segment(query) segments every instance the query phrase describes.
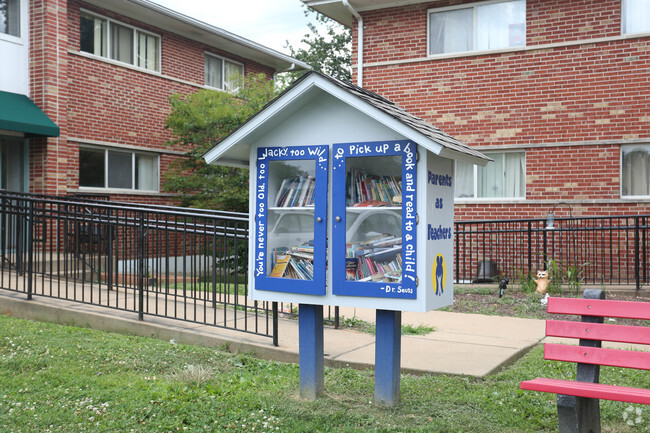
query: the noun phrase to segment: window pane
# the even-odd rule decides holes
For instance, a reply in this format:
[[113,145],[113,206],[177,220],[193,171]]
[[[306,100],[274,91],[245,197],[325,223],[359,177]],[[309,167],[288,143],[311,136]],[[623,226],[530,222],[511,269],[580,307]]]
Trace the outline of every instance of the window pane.
[[512,153],[492,153],[486,154],[495,160],[484,167],[477,167],[477,197],[482,198],[510,198],[525,197],[525,152],[516,152]]
[[133,64],[133,35],[134,31],[130,28],[113,23],[110,24],[111,40],[111,54],[110,58],[126,63]]
[[0,0],[0,33],[8,34],[14,36],[20,37],[20,0]]
[[150,155],[135,154],[136,164],[136,182],[135,189],[142,190],[154,191],[158,190],[157,185],[158,176],[157,163],[157,157]]
[[137,32],[137,66],[151,70],[158,71],[158,37],[140,32]]
[[83,187],[96,187],[105,188],[105,150],[97,150],[80,148],[79,155],[79,185]]
[[461,162],[460,161],[456,163],[455,186],[455,197],[460,198],[470,198],[474,197],[474,165],[472,164]]
[[477,6],[477,50],[487,50],[504,48],[525,45],[525,30],[526,8],[525,1],[516,1]]
[[86,15],[82,15],[80,19],[80,50],[100,56],[106,57],[107,53],[107,39],[106,35],[107,29],[107,25],[105,20]]
[[650,32],[650,1],[646,0],[623,0],[623,13],[622,20],[623,34]]
[[241,83],[243,76],[243,67],[242,65],[226,61],[225,64],[225,75],[224,90],[233,91],[238,89]]
[[435,13],[430,14],[430,54],[438,54],[468,51],[473,49],[473,8],[464,9]]
[[222,59],[211,56],[205,55],[205,84],[208,86],[223,89],[222,74]]
[[131,189],[133,188],[132,175],[132,153],[108,151],[108,188],[122,188]]
[[641,149],[637,148],[623,151],[622,162],[622,173],[623,177],[622,184],[622,196],[650,196],[650,149]]

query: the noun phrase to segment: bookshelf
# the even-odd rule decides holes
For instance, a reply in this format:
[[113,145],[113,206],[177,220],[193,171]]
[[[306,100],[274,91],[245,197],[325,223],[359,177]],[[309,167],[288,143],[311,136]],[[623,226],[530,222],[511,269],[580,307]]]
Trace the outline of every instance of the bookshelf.
[[333,215],[341,220],[334,224],[333,232],[334,236],[333,243],[337,251],[345,251],[343,258],[333,253],[332,262],[333,291],[334,295],[381,297],[412,299],[417,296],[415,266],[415,180],[414,147],[410,143],[393,142],[389,143],[348,143],[334,146],[333,176],[332,187],[334,192]]
[[256,196],[257,223],[255,263],[256,273],[256,285],[263,290],[270,290],[312,294],[324,292],[325,285],[324,278],[326,257],[325,244],[326,230],[324,222],[326,218],[327,159],[322,156],[326,149],[324,146],[301,146],[289,148],[258,148],[258,190]]
[[402,185],[401,158],[392,156],[372,156],[361,158],[347,158],[346,167],[346,281],[381,282],[402,283]]

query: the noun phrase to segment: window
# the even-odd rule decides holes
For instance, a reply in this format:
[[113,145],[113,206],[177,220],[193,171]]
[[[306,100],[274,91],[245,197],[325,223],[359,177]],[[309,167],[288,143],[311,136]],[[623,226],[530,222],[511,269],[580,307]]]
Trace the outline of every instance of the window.
[[0,33],[18,37],[20,37],[20,0],[0,0]]
[[512,47],[525,46],[526,40],[525,24],[526,20],[526,0],[515,0],[517,1],[486,2],[472,5],[468,7],[454,7],[434,10],[429,12],[429,55],[434,55],[476,51],[496,50]]
[[622,0],[622,34],[646,33],[650,32],[650,1],[646,0]]
[[621,148],[622,181],[621,196],[626,197],[644,196],[645,197],[650,196],[650,145],[640,145],[636,146],[625,146]]
[[105,149],[80,147],[79,156],[79,187],[128,189],[151,191],[158,191],[158,159],[156,155],[124,151],[117,151]]
[[86,52],[154,71],[159,71],[160,55],[160,37],[133,27],[82,11],[80,22],[80,50]]
[[205,84],[208,86],[228,91],[233,91],[237,89],[244,74],[244,68],[243,64],[234,62],[227,59],[208,54],[205,54]]
[[525,152],[490,153],[485,153],[495,161],[489,162],[484,168],[461,162],[456,162],[456,183],[455,198],[525,198]]

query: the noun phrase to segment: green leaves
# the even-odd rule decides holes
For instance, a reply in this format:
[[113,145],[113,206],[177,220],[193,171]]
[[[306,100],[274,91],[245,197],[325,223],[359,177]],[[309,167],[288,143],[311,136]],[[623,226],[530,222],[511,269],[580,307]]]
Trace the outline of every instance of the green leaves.
[[162,186],[165,191],[183,194],[181,205],[200,208],[247,212],[248,208],[248,171],[243,169],[208,165],[203,158],[203,154],[236,129],[273,99],[276,93],[272,81],[264,74],[248,75],[243,81],[235,94],[216,90],[203,90],[187,95],[176,94],[169,98],[171,112],[166,121],[165,127],[171,130],[176,137],[167,143],[170,147],[184,151],[187,158],[174,161],[165,172]]
[[[347,82],[351,81],[351,47],[352,35],[350,30],[327,17],[310,9],[305,9],[305,16],[314,15],[316,23],[308,23],[310,33],[305,34],[301,42],[306,48],[294,48],[287,41],[287,47],[290,51],[291,56],[308,64],[315,70]],[[296,77],[302,75],[301,73],[294,73]]]

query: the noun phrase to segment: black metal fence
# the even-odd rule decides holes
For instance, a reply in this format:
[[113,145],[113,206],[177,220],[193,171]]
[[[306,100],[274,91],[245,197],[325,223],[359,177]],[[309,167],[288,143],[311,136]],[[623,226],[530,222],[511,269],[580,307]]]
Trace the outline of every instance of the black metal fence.
[[141,320],[147,315],[160,316],[242,331],[270,337],[277,345],[277,304],[254,302],[247,298],[248,218],[246,214],[85,200],[75,197],[49,197],[31,194],[0,192],[0,287],[25,293],[28,299],[35,295],[59,298],[135,312]]
[[[278,312],[290,317],[296,314],[297,306],[251,301],[247,296],[248,236],[248,214],[90,200],[79,197],[56,197],[0,191],[0,288],[23,292],[30,298],[37,295],[64,299],[134,312],[141,319],[149,315],[189,321],[267,336],[277,345],[278,333]],[[455,283],[490,282],[506,276],[513,282],[551,265],[565,273],[570,272],[584,284],[613,285],[634,285],[638,289],[648,282],[649,241],[648,215],[557,219],[555,228],[548,229],[543,219],[455,222]],[[338,326],[338,308],[329,308],[326,319]]]
[[455,222],[455,283],[483,282],[505,277],[513,281],[552,266],[556,272],[561,272],[565,278],[574,278],[584,284],[609,285],[632,285],[639,289],[649,281],[648,271],[650,234],[647,215],[626,216],[559,218],[553,228],[546,228],[546,220],[536,219]]

